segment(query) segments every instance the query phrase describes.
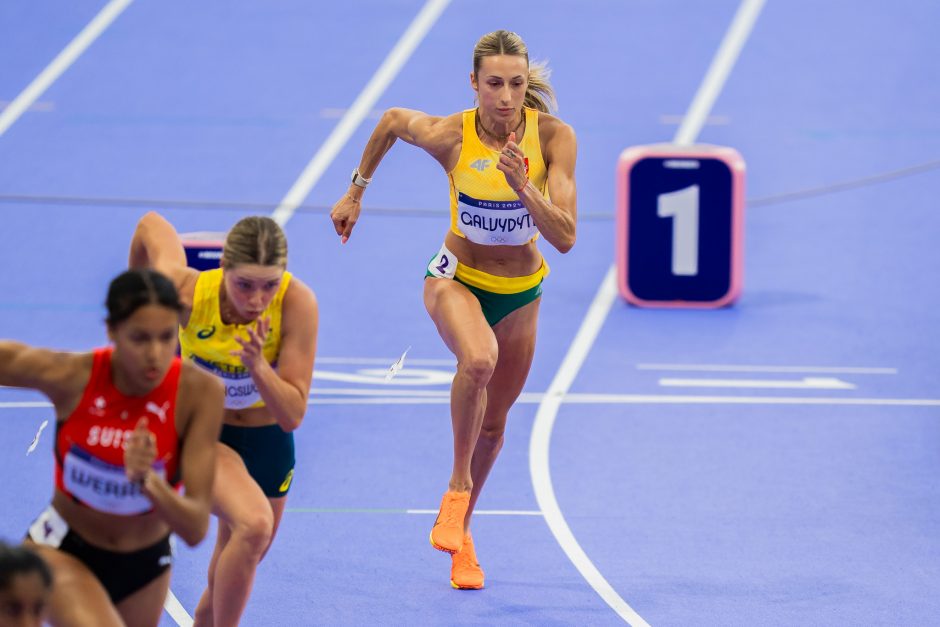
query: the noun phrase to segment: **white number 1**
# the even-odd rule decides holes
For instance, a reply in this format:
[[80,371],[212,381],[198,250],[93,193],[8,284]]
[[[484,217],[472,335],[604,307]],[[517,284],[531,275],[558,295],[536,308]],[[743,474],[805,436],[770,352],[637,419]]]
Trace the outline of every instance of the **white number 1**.
[[692,186],[658,196],[657,216],[664,218],[673,218],[671,271],[673,275],[684,276],[695,276],[698,272],[699,185]]

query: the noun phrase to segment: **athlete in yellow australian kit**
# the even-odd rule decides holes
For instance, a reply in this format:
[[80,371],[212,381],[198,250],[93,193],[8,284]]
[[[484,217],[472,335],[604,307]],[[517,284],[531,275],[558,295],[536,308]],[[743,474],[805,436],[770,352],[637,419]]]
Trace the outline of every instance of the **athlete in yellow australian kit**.
[[470,530],[471,513],[502,445],[508,411],[523,388],[533,358],[541,283],[548,270],[535,242],[539,234],[563,254],[573,247],[576,233],[575,136],[572,128],[547,112],[554,98],[544,65],[530,64],[526,47],[518,34],[498,30],[481,38],[475,47],[470,82],[478,100],[478,108],[441,117],[395,107],[385,112],[370,138],[348,190],[330,213],[336,232],[346,243],[360,214],[362,195],[382,158],[398,138],[423,149],[440,163],[449,177],[451,197],[451,227],[441,248],[427,267],[424,294],[425,305],[447,347],[455,354],[458,364],[451,391],[454,462],[449,484],[429,539],[434,547],[452,554],[451,583],[455,588],[482,589],[485,577],[477,559]]
[[196,627],[237,625],[248,600],[257,566],[269,547],[281,520],[293,476],[294,458],[293,431],[299,427],[306,413],[314,362],[317,326],[317,304],[313,291],[287,271],[287,241],[281,228],[270,218],[253,216],[240,220],[226,236],[220,269],[200,272],[187,266],[182,244],[174,227],[160,215],[152,212],[140,219],[131,244],[130,266],[152,266],[170,277],[178,288],[182,305],[180,340],[181,356],[216,376],[225,386],[225,409],[217,457],[213,510],[220,521],[215,549],[209,565],[208,583],[194,615]]

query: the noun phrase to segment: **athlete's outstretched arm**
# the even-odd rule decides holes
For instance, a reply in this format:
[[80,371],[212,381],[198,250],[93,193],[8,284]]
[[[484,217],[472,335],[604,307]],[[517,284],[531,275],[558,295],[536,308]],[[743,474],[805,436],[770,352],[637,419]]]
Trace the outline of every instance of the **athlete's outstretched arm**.
[[[438,161],[448,172],[456,162],[455,147],[459,147],[461,139],[459,122],[460,114],[444,117],[432,116],[420,111],[400,108],[391,108],[384,113],[366,144],[358,169],[361,176],[367,179],[371,179],[383,157],[398,139],[422,148]],[[348,239],[361,211],[361,200],[365,189],[351,182],[347,191],[333,207],[331,216],[336,232],[345,244]]]
[[[224,401],[224,391],[220,381],[190,364],[184,362],[180,380],[179,403],[177,411],[184,410],[186,414],[183,424],[177,417],[177,425],[185,424],[185,429],[180,435],[182,449],[179,461],[184,492],[180,494],[150,468],[150,464],[138,464],[136,468],[129,463],[128,455],[133,451],[130,444],[125,452],[125,463],[129,474],[137,472],[144,492],[150,499],[155,509],[175,533],[191,546],[198,544],[205,536],[208,530],[215,469],[216,443],[220,434]],[[139,424],[131,440],[138,439]],[[145,424],[142,437],[148,437]]]
[[151,211],[144,215],[138,223],[131,241],[129,256],[129,268],[149,267],[167,276],[174,283],[185,307],[190,308],[195,281],[198,276],[198,271],[187,266],[186,257],[182,242],[176,230],[171,223],[158,213]]
[[56,405],[67,400],[68,393],[84,385],[84,381],[76,383],[72,381],[76,372],[76,354],[65,354],[12,341],[0,340],[0,385],[35,389],[46,395]]

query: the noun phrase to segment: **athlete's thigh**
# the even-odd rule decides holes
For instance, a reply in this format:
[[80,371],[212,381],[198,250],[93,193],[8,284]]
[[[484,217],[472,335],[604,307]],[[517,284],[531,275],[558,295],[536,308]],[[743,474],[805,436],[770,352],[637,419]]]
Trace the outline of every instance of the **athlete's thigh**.
[[487,387],[487,419],[500,416],[504,419],[507,412],[522,391],[532,363],[535,347],[538,315],[540,298],[512,312],[495,325],[494,331],[498,346],[499,355],[495,370]]
[[164,601],[167,596],[171,574],[170,568],[116,605],[118,611],[128,627],[152,627],[158,624],[163,611]]
[[71,555],[52,548],[29,543],[31,548],[37,552],[49,566],[53,573],[53,587],[49,607],[49,622],[54,626],[86,626],[121,627],[123,622],[103,586],[87,566]]
[[454,280],[437,278],[426,278],[424,288],[424,297],[425,305],[444,342],[460,361],[481,351],[496,351],[496,339],[483,314],[479,301],[465,286]]
[[217,443],[216,475],[213,490],[213,513],[224,521],[231,523],[245,519],[270,506],[267,498],[256,481],[252,478],[239,454],[225,444]]

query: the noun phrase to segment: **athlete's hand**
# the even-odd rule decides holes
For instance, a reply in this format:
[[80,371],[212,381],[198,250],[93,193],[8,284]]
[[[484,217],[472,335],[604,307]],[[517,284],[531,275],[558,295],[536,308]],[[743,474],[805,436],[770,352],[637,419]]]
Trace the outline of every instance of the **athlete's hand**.
[[361,197],[356,197],[346,192],[339,201],[333,206],[330,216],[336,232],[341,238],[342,243],[345,244],[349,239],[351,232],[357,221],[361,210]]
[[525,156],[521,148],[516,142],[515,132],[511,132],[506,144],[500,153],[500,158],[496,168],[503,172],[507,182],[513,190],[521,190],[528,180],[528,167]]
[[152,466],[156,458],[156,435],[148,429],[148,421],[146,417],[141,417],[138,421],[132,434],[126,441],[124,453],[124,461],[126,476],[132,482],[143,483],[152,470]]
[[266,317],[257,321],[255,325],[246,327],[247,332],[249,336],[247,340],[236,335],[234,338],[243,349],[240,351],[231,351],[232,355],[240,358],[244,366],[251,372],[264,360],[263,349],[265,341],[270,330],[270,318]]

